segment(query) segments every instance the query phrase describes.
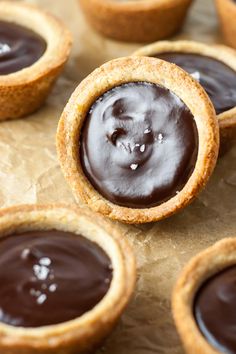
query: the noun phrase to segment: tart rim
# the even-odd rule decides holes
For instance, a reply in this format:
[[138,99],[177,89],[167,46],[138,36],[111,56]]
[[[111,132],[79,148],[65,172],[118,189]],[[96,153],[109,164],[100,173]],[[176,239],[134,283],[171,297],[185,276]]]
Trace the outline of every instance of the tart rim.
[[[133,53],[134,56],[140,55],[149,56],[160,53],[169,52],[181,52],[197,54],[210,57],[219,61],[223,63],[235,71],[236,75],[236,50],[235,50],[224,45],[216,44],[207,44],[200,42],[188,40],[177,40],[175,41],[160,41],[150,44],[146,46],[142,47]],[[236,124],[236,106],[231,109],[217,115],[219,121],[220,127],[224,128],[225,126],[232,125]]]
[[[70,32],[61,21],[49,13],[36,6],[29,4],[15,2],[1,1],[0,4],[0,20],[17,24],[29,29],[42,37],[46,41],[47,47],[43,55],[33,64],[18,71],[5,75],[0,75],[0,86],[5,87],[23,86],[29,83],[36,81],[40,78],[47,75],[51,72],[62,66],[67,59],[69,55],[72,43],[72,37]],[[42,21],[45,25],[42,26]]]
[[232,0],[214,0],[218,16],[220,23],[221,32],[223,36],[226,43],[230,46],[236,49],[236,42],[235,38],[236,28],[235,22],[233,20],[235,17],[236,13],[236,9],[235,2]]
[[[117,318],[118,318],[126,305],[131,295],[135,285],[135,260],[131,249],[127,241],[122,237],[117,229],[99,216],[92,214],[85,209],[64,204],[53,204],[49,205],[25,205],[15,206],[0,210],[0,237],[32,230],[49,230],[54,229],[81,234],[82,229],[82,236],[98,244],[109,257],[113,266],[113,275],[111,284],[109,290],[100,302],[92,309],[81,316],[63,323],[52,325],[31,328],[17,327],[0,322],[0,347],[9,348],[16,346],[23,346],[32,348],[53,349],[68,342],[79,339],[84,341],[91,337],[91,333],[102,332],[103,330],[102,326],[107,326]],[[88,231],[88,224],[90,228]]]
[[[98,32],[104,36],[115,40],[129,42],[151,42],[158,39],[169,37],[178,31],[183,24],[188,10],[193,1],[194,0],[143,0],[137,1],[97,0],[91,0],[88,2],[85,0],[79,0],[81,7],[91,26]],[[166,21],[162,21],[165,17]],[[122,33],[120,30],[122,27]]]
[[[88,76],[75,90],[66,106],[59,122],[57,134],[57,151],[63,173],[73,192],[76,199],[79,197],[93,209],[114,220],[119,220],[128,223],[142,223],[160,220],[172,214],[190,202],[198,190],[203,186],[213,170],[218,152],[219,140],[218,124],[216,120],[214,109],[205,92],[193,78],[175,65],[157,59],[144,57],[126,57],[113,60],[103,65]],[[169,89],[182,99],[197,120],[198,133],[201,128],[202,137],[199,136],[199,151],[196,166],[186,185],[179,194],[158,206],[144,209],[134,209],[120,206],[112,203],[100,195],[89,182],[82,169],[77,151],[81,130],[88,111],[97,98],[110,89],[121,84],[136,81],[142,81],[160,84]],[[196,95],[201,98],[202,105],[195,103]],[[179,95],[181,85],[184,93]],[[205,142],[200,144],[204,136]],[[191,188],[185,188],[191,184]],[[189,104],[185,101],[189,99]],[[204,119],[199,116],[204,115]]]
[[194,317],[193,310],[193,303],[198,290],[208,279],[225,269],[233,265],[236,265],[236,239],[233,237],[218,241],[212,246],[204,250],[190,260],[182,271],[173,291],[172,298],[172,310],[176,326],[185,348],[189,353],[198,354],[223,354],[210,344],[201,332]]
[[116,0],[93,0],[93,1],[96,5],[100,5],[101,4],[102,6],[114,11],[114,10],[131,12],[148,11],[153,8],[157,9],[158,8],[162,9],[165,8],[167,9],[172,7],[173,6],[177,6],[180,4],[185,3],[189,3],[192,1],[190,0],[140,0],[136,0],[120,2]]

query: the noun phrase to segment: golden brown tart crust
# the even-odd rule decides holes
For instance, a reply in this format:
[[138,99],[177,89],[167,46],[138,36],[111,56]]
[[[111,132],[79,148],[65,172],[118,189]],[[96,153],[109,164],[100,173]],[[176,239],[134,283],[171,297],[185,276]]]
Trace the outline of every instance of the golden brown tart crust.
[[72,42],[71,34],[61,22],[48,13],[41,10],[34,6],[17,2],[10,2],[0,1],[0,20],[16,23],[29,29],[40,35],[47,42],[47,49],[40,59],[32,65],[14,73],[6,75],[0,75],[0,120],[11,119],[22,117],[31,113],[38,109],[44,102],[52,86],[63,67],[69,56]]
[[126,240],[122,237],[117,229],[108,222],[96,215],[92,214],[85,209],[62,205],[35,206],[31,205],[25,205],[17,207],[13,207],[6,209],[0,210],[0,236],[1,236],[33,230],[50,230],[54,229],[72,232],[76,234],[80,234],[99,245],[106,253],[110,257],[113,268],[113,276],[110,288],[105,296],[93,309],[77,319],[56,325],[34,328],[28,328],[14,327],[0,322],[0,352],[6,354],[31,354],[36,353],[75,354],[90,350],[99,344],[112,329],[129,301],[135,285],[135,260],[131,249]]
[[235,48],[236,48],[236,24],[235,20],[236,16],[236,3],[231,0],[215,0],[216,5],[218,12],[220,22],[222,31],[226,42],[229,45]]
[[[127,57],[110,61],[94,71],[76,88],[64,110],[58,126],[57,139],[57,148],[59,160],[65,177],[72,190],[77,202],[83,201],[92,209],[112,219],[130,223],[142,223],[160,220],[173,214],[191,202],[191,201],[206,183],[214,168],[218,153],[219,140],[218,125],[213,107],[205,92],[193,78],[175,65],[154,58],[138,57]],[[107,200],[98,193],[89,182],[82,169],[78,151],[82,127],[91,106],[103,93],[114,87],[125,83],[143,81],[161,85],[175,93],[187,106],[194,116],[198,131],[199,139],[199,150],[195,168],[190,178],[183,189],[175,196],[159,206],[143,209],[135,209],[119,206]]]
[[193,302],[198,290],[205,281],[214,275],[226,268],[236,264],[236,238],[228,238],[218,242],[193,258],[187,265],[182,272],[173,291],[172,304],[174,319],[180,336],[187,353],[192,354],[222,354],[218,350],[212,347],[207,341],[201,333],[194,318],[193,311]]
[[90,24],[99,32],[108,37],[118,40],[133,42],[149,42],[169,37],[179,30],[183,23],[192,0],[135,0],[131,1],[107,0],[79,0],[81,7],[85,14]]
[[[162,41],[151,44],[141,48],[133,54],[136,55],[150,56],[166,52],[180,52],[198,54],[207,56],[220,61],[225,64],[231,68],[236,72],[236,52],[232,49],[222,45],[208,45],[200,42],[181,40],[183,41]],[[223,148],[227,148],[227,147],[232,141],[236,140],[236,107],[233,108],[218,115],[218,119],[220,128],[220,135],[221,141]]]

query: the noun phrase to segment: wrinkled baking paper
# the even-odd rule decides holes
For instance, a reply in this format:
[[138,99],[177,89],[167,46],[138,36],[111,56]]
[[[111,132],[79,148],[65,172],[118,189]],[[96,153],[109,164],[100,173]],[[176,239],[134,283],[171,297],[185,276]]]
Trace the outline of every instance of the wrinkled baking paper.
[[[172,320],[170,306],[170,297],[172,288],[180,271],[185,263],[198,252],[222,238],[236,234],[236,147],[220,160],[212,178],[206,189],[194,203],[179,214],[159,223],[137,226],[127,226],[116,223],[116,227],[130,240],[134,247],[138,265],[138,278],[136,291],[133,300],[124,314],[117,328],[109,338],[98,354],[184,354]],[[68,25],[74,36],[74,45],[71,59],[44,107],[38,112],[26,119],[0,123],[0,203],[2,207],[22,203],[73,202],[73,198],[64,180],[57,161],[55,146],[55,136],[58,120],[64,106],[73,90],[84,77],[103,62],[116,57],[130,54],[139,46],[114,42],[103,38],[90,29],[83,17],[76,0],[32,0],[28,3],[37,4],[58,16]],[[191,11],[183,31],[177,38],[185,38],[210,42],[221,42],[215,12],[212,0],[197,0]]]

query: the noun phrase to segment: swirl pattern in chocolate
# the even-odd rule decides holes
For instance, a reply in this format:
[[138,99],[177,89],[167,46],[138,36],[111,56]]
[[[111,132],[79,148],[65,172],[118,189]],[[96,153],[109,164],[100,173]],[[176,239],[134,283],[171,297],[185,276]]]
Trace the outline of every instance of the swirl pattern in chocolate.
[[199,290],[195,300],[194,309],[195,317],[200,330],[210,344],[219,351],[226,354],[236,354],[236,314],[235,310],[236,306],[236,266],[233,266],[217,274],[206,282]]
[[30,30],[17,24],[13,23],[7,22],[0,20],[0,75],[5,75],[13,73],[30,66],[36,62],[44,53],[46,49],[47,45],[44,39],[37,34]]
[[32,231],[17,235],[8,236],[0,239],[0,321],[13,326],[22,327],[37,327],[57,324],[77,318],[93,308],[104,296],[108,291],[112,277],[112,272],[109,258],[99,246],[84,237],[67,232],[53,230],[51,231]]
[[83,127],[81,138],[80,158],[83,170],[88,179],[97,191],[108,200],[119,205],[132,208],[147,208],[156,206],[176,195],[185,185],[193,171],[196,161],[198,149],[198,137],[196,125],[193,116],[188,108],[176,95],[165,88],[154,84],[142,82],[134,82],[121,85],[110,90],[97,99],[89,111]]
[[236,106],[236,72],[224,63],[213,58],[203,55],[179,52],[170,52],[166,53],[161,53],[153,56],[169,62],[174,63],[192,75],[203,86],[213,103],[217,114],[222,113]]

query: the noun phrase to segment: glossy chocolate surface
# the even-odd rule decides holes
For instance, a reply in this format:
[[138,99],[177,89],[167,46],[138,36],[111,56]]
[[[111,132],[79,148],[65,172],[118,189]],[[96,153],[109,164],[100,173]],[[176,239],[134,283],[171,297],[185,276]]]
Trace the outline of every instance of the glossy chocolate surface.
[[66,232],[51,230],[53,231],[33,231],[18,235],[14,235],[0,239],[0,321],[13,326],[34,327],[56,324],[77,318],[93,308],[104,296],[109,288],[112,276],[112,272],[109,258],[99,246],[83,237]]
[[156,55],[157,57],[166,61],[174,63],[182,68],[193,76],[204,88],[213,102],[217,114],[224,112],[236,106],[236,72],[224,63],[209,57],[197,54],[183,53],[170,52]]
[[194,311],[197,323],[202,333],[211,345],[221,352],[229,354],[236,354],[236,265],[221,272],[208,280],[199,290],[195,300]]
[[193,116],[185,104],[174,94],[165,88],[157,85],[143,82],[135,82],[121,85],[108,91],[94,103],[88,114],[82,131],[81,140],[80,158],[84,172],[87,177],[96,190],[107,199],[116,204],[133,208],[144,208],[158,205],[176,195],[184,186],[188,180],[195,166],[198,148],[198,137],[196,125]]
[[36,62],[44,53],[46,49],[47,45],[44,39],[39,36],[39,35],[28,29],[19,25],[13,23],[2,21],[0,19],[0,75],[5,75],[16,72],[22,69],[30,66]]

